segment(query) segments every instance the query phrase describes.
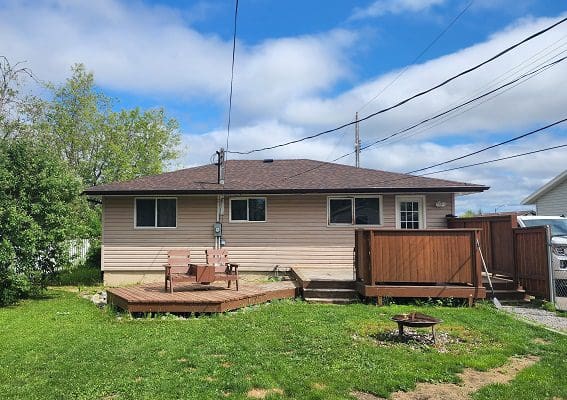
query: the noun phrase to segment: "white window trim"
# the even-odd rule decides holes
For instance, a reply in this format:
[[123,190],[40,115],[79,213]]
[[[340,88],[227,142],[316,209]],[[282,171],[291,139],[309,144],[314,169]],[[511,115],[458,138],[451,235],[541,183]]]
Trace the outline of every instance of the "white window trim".
[[[229,223],[244,223],[246,224],[251,223],[266,223],[268,220],[268,204],[267,197],[261,196],[249,196],[245,197],[229,197]],[[248,200],[251,199],[263,199],[265,203],[265,219],[262,221],[249,221],[249,211]],[[232,220],[232,200],[247,200],[247,220]]]
[[420,195],[395,195],[395,213],[396,229],[401,229],[400,211],[401,213],[400,203],[403,201],[416,201],[420,202],[421,209],[419,215],[420,213],[419,229],[426,229],[427,224],[426,213],[427,205],[426,200],[426,196]]
[[[134,229],[138,230],[145,230],[150,229],[148,230],[163,229],[176,229],[178,225],[178,216],[179,212],[178,207],[178,202],[176,197],[166,197],[144,196],[139,197],[134,197]],[[157,227],[157,200],[161,199],[171,199],[175,200],[175,226],[169,227]],[[137,199],[142,199],[155,200],[155,213],[154,226],[137,226]]]
[[[327,226],[330,227],[361,227],[376,228],[384,226],[383,211],[383,195],[347,195],[345,196],[327,196]],[[354,200],[357,198],[375,198],[379,199],[379,214],[380,224],[356,224],[355,207]],[[351,200],[352,219],[352,223],[331,223],[330,218],[330,201],[335,199],[340,200]]]

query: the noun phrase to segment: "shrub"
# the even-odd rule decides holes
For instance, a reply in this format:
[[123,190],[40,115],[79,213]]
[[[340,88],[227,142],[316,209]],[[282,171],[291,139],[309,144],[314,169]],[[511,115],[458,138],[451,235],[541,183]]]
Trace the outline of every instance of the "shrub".
[[63,162],[51,154],[47,146],[41,146],[25,139],[7,139],[0,142],[0,239],[0,305],[11,304],[21,298],[38,294],[45,288],[49,277],[56,269],[60,269],[69,263],[69,255],[65,242],[76,235],[76,230],[80,227],[79,216],[85,200],[80,197],[81,187],[80,181]]

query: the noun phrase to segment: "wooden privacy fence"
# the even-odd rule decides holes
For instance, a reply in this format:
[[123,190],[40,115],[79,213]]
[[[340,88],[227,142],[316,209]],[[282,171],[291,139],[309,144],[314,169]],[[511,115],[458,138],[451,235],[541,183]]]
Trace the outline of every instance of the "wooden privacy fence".
[[550,298],[548,249],[548,237],[547,228],[543,227],[523,228],[518,228],[515,214],[494,216],[483,216],[468,218],[448,218],[448,228],[481,228],[481,248],[487,264],[487,268],[490,273],[502,275],[511,279],[525,290],[527,294],[548,299]]
[[462,297],[472,299],[485,297],[485,290],[482,284],[481,259],[475,243],[480,231],[473,229],[444,229],[442,230],[357,230],[355,240],[355,264],[356,276],[361,293],[366,296],[382,298],[384,296],[401,297]]
[[529,294],[550,300],[550,284],[548,250],[548,227],[530,227],[528,228],[518,228],[513,230],[514,240],[515,268],[515,276],[517,281]]
[[515,215],[500,215],[498,216],[484,216],[468,218],[448,218],[447,223],[449,228],[471,228],[482,229],[480,236],[481,249],[486,262],[488,271],[492,273],[504,275],[513,277],[514,271],[514,241],[512,229],[517,227],[517,223]]

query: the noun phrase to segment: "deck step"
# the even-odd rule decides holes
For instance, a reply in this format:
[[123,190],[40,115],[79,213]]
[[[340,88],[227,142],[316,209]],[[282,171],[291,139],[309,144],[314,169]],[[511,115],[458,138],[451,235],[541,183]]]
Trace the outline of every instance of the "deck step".
[[526,297],[525,290],[521,289],[511,290],[503,289],[505,290],[499,289],[495,289],[494,296],[491,291],[487,288],[487,298],[491,299],[491,298],[495,297],[499,300],[510,301],[523,301]]
[[352,290],[356,289],[356,282],[347,280],[307,280],[301,282],[304,289],[352,289]]
[[304,297],[304,300],[310,303],[323,304],[349,304],[358,303],[360,299],[344,298],[316,298]]
[[307,288],[303,290],[303,296],[306,298],[336,299],[358,299],[358,292],[353,289],[334,289],[336,288],[328,289],[330,288],[318,289]]

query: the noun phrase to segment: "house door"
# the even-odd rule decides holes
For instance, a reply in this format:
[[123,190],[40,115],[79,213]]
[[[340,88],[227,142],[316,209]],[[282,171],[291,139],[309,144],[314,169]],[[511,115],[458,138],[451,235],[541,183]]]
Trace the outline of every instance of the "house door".
[[424,196],[396,196],[396,229],[425,229],[425,201]]

